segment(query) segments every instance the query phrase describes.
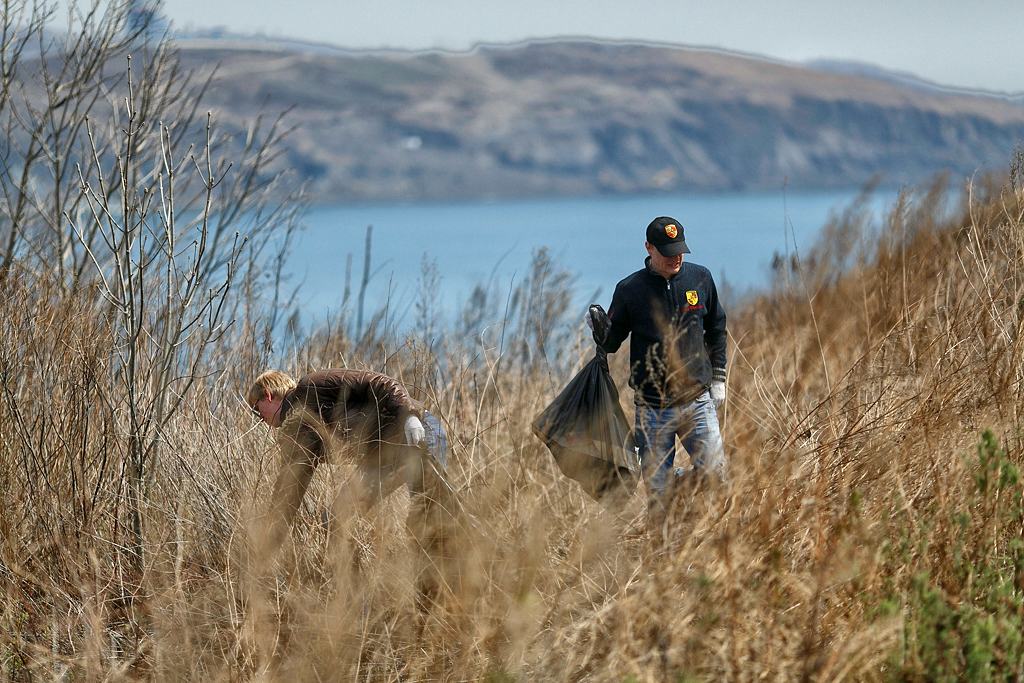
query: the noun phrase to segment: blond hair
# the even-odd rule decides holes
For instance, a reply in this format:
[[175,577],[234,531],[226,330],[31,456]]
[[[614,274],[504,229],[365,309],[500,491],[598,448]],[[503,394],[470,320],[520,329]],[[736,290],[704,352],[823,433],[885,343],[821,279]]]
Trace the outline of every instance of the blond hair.
[[296,386],[296,381],[286,374],[277,370],[269,370],[258,376],[250,388],[247,395],[247,403],[251,406],[255,405],[268,391],[272,398],[278,399],[283,397]]

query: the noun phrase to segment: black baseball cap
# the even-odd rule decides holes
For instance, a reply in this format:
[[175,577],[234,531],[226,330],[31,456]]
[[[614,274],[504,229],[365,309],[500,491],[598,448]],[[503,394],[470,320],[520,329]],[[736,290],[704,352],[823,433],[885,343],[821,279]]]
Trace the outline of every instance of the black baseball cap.
[[662,256],[670,257],[691,252],[685,242],[683,228],[679,222],[670,217],[663,216],[655,219],[648,225],[646,233],[646,241],[655,247]]

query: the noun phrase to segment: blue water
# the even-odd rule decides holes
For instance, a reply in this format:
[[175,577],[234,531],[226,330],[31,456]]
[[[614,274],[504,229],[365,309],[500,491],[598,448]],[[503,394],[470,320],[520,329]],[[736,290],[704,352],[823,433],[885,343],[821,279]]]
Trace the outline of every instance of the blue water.
[[[596,301],[607,306],[616,282],[643,265],[645,227],[655,216],[670,215],[682,223],[691,253],[685,257],[710,269],[721,287],[725,280],[733,294],[767,286],[773,254],[809,248],[830,216],[849,206],[858,192],[786,192],[769,193],[686,196],[609,197],[515,201],[411,204],[347,205],[314,209],[307,218],[308,231],[302,236],[290,261],[296,278],[301,283],[302,314],[318,320],[339,310],[345,286],[346,255],[353,254],[351,285],[353,303],[362,275],[366,229],[372,223],[371,278],[366,297],[367,312],[388,305],[392,319],[412,321],[424,254],[438,266],[441,308],[450,312],[461,308],[477,283],[491,281],[502,292],[525,278],[534,248],[546,245],[561,265],[577,274],[577,289],[582,302]],[[895,200],[895,192],[881,192],[873,197],[871,206],[877,225]]]

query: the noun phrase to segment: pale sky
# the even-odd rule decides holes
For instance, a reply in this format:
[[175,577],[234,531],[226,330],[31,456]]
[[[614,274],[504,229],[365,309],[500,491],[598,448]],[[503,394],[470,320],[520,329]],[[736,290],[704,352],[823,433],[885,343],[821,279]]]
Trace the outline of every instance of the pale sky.
[[796,62],[821,58],[865,62],[893,70],[909,72],[939,84],[1024,94],[1024,0],[555,0],[367,0],[342,2],[335,0],[164,0],[164,12],[179,29],[223,27],[232,32],[326,43],[348,48],[467,49],[478,43],[504,43],[560,36],[580,36],[716,47]]

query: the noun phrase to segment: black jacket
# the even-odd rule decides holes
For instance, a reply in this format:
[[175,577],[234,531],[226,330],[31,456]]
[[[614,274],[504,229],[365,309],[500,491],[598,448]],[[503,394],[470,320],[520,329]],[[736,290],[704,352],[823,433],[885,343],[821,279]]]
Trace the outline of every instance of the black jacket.
[[628,335],[632,335],[630,354],[630,384],[636,392],[636,401],[655,407],[675,406],[694,400],[708,388],[713,380],[724,381],[726,360],[726,318],[710,270],[700,265],[684,262],[679,272],[668,279],[652,270],[649,257],[644,267],[617,284],[609,310],[612,326],[603,346],[608,352],[615,352]]

